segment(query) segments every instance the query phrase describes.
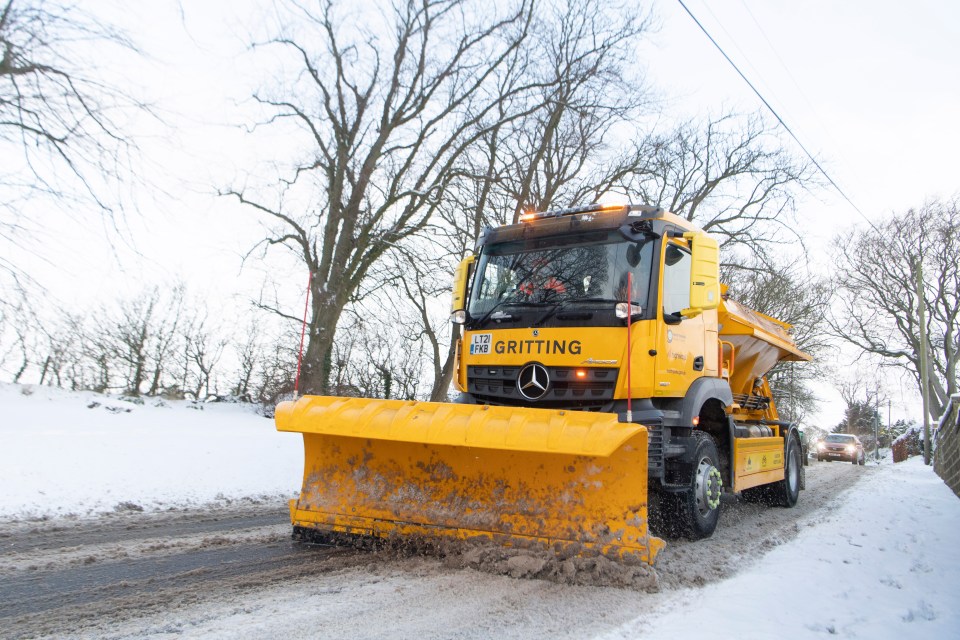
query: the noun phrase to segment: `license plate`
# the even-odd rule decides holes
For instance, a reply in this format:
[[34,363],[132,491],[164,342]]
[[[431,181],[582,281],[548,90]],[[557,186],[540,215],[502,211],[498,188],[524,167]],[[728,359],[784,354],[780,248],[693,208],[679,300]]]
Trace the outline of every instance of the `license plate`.
[[470,355],[479,355],[490,354],[492,342],[492,333],[487,333],[485,334],[473,334],[470,345]]

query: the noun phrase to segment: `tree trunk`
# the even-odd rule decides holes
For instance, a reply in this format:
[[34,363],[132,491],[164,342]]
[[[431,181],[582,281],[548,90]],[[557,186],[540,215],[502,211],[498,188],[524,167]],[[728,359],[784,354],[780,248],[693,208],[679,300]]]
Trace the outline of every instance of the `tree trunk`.
[[434,402],[441,402],[446,400],[454,372],[454,367],[456,359],[456,348],[459,338],[459,329],[455,327],[452,333],[446,357],[443,363],[439,373],[435,378],[431,393],[430,400]]
[[312,286],[312,312],[309,319],[307,342],[301,368],[299,392],[306,395],[329,395],[335,392],[330,383],[333,366],[333,353],[336,328],[344,307],[331,294],[321,293],[321,288],[326,289],[326,283],[313,282]]

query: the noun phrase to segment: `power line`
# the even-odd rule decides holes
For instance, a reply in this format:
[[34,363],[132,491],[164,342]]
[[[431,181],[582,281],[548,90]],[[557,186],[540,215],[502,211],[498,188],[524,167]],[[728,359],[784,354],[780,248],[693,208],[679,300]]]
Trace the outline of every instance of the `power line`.
[[784,129],[804,152],[810,160],[835,189],[861,216],[865,220],[876,230],[874,225],[825,170],[776,111],[732,60],[696,17],[682,0],[678,0],[679,3],[700,29],[751,89],[776,119]]
[[817,113],[816,109],[805,93],[803,89],[791,72],[789,67],[780,55],[758,20],[747,4],[746,0],[741,0],[741,4],[748,15],[767,44],[769,49],[777,59],[781,67],[806,104],[814,114],[820,122],[821,126],[825,130],[823,126],[822,120]]

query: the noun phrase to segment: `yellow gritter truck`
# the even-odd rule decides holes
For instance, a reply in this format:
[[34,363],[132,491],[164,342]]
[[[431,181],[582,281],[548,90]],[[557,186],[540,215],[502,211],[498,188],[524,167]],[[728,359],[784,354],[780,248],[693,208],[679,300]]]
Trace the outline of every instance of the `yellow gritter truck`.
[[664,542],[649,530],[652,516],[662,532],[696,538],[710,536],[718,524],[723,492],[786,507],[795,505],[804,479],[798,428],[779,419],[765,375],[780,361],[811,359],[796,347],[785,324],[727,299],[719,278],[719,252],[716,240],[680,217],[646,205],[589,206],[524,214],[519,223],[486,230],[455,273],[453,319],[462,326],[454,383],[461,394],[455,403],[308,396],[277,406],[277,429],[303,434],[305,457],[302,491],[290,506],[295,538],[333,541],[344,537],[484,541],[515,547],[533,547],[564,555],[596,554],[653,564]]

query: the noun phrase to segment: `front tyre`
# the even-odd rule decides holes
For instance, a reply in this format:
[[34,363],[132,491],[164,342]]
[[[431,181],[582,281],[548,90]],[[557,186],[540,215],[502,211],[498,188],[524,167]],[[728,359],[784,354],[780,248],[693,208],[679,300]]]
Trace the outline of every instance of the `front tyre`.
[[696,442],[692,464],[690,484],[686,490],[676,493],[665,495],[664,514],[672,528],[687,538],[695,540],[710,537],[718,525],[720,509],[720,497],[722,490],[722,478],[719,468],[719,457],[717,447],[712,437],[701,431],[695,431],[694,436]]

